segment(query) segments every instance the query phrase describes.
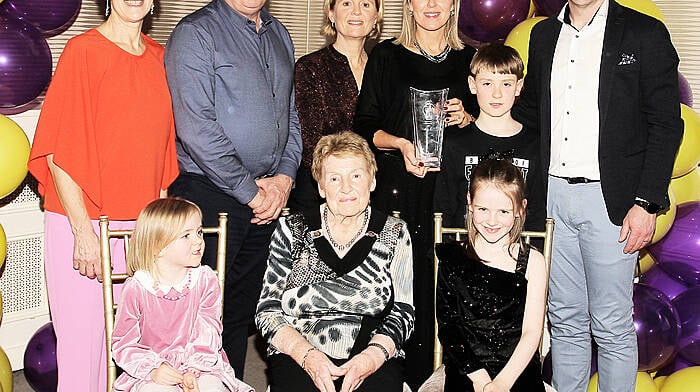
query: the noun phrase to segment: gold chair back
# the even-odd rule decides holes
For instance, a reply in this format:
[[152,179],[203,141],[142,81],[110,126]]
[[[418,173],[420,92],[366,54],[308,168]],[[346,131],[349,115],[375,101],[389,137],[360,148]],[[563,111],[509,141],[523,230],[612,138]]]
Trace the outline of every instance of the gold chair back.
[[[540,232],[536,231],[523,231],[521,235],[524,239],[525,243],[530,244],[532,238],[544,238],[543,254],[546,264],[548,273],[551,261],[552,249],[552,242],[554,226],[554,220],[551,218],[546,218],[545,231]],[[467,228],[450,228],[442,226],[443,219],[441,213],[434,213],[434,244],[443,243],[443,236],[447,234],[455,235],[457,241],[463,241],[467,239],[468,233]],[[434,359],[433,368],[434,370],[442,365],[442,358],[443,352],[441,344],[438,337],[438,331],[437,318],[435,318],[434,351]],[[439,262],[437,256],[434,256],[434,288],[437,287],[438,268]],[[544,333],[540,344],[540,354],[545,340],[546,333]],[[547,326],[545,321],[544,327],[546,331]]]
[[[116,379],[117,371],[116,365],[112,359],[112,337],[114,330],[114,320],[117,307],[113,294],[113,284],[123,283],[129,275],[112,273],[110,238],[123,238],[126,253],[133,230],[109,230],[109,220],[107,216],[100,216],[99,220],[100,236],[100,256],[102,265],[104,313],[105,323],[106,352],[107,368],[107,392],[111,392],[113,384]],[[227,213],[219,213],[218,226],[214,227],[203,227],[204,234],[214,234],[218,237],[216,253],[216,270],[220,287],[223,293],[225,280],[226,264],[227,223],[228,219]]]

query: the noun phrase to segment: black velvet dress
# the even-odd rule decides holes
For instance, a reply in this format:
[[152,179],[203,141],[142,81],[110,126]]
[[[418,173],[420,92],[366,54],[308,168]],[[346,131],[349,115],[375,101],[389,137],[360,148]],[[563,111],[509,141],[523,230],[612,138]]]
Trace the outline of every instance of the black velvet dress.
[[[520,339],[527,291],[527,282],[525,275],[530,247],[521,248],[514,273],[491,267],[480,261],[472,248],[458,243],[447,243],[437,245],[436,251],[440,261],[437,290],[437,315],[440,340],[443,346],[443,359],[446,371],[445,392],[456,391],[473,391],[473,384],[467,375],[482,368],[493,378],[504,368]],[[544,391],[539,356],[537,352],[511,389],[512,392],[535,392]]]

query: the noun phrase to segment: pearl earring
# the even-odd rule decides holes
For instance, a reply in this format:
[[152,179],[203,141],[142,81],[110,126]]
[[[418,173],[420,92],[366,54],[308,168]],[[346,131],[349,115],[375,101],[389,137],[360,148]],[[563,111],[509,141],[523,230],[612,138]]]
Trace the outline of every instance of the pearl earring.
[[409,14],[412,18],[414,14],[412,10],[409,10]]
[[110,13],[110,4],[109,0],[106,0],[105,16],[108,17]]
[[151,15],[154,15],[154,10],[155,6],[153,2],[150,12]]

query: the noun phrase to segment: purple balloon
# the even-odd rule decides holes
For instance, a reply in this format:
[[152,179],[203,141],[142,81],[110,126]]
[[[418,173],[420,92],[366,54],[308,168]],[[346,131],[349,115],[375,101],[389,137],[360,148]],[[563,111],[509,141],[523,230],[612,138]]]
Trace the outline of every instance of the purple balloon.
[[56,338],[52,323],[49,322],[37,330],[30,340],[25,350],[24,357],[24,374],[27,381],[36,392],[55,392],[57,388],[57,381],[58,377],[56,353]]
[[459,28],[462,33],[473,40],[483,42],[487,42],[505,39],[509,32],[519,23],[527,18],[530,4],[528,0],[462,0],[460,5],[459,20]]
[[679,75],[679,88],[680,102],[692,108],[693,106],[693,95],[691,87],[687,79],[679,72],[678,77]]
[[81,0],[4,0],[0,6],[6,9],[9,14],[32,25],[43,33],[48,34],[61,31],[63,27],[67,27],[74,19],[81,7]]
[[650,286],[643,284],[635,284],[633,295],[633,318],[637,336],[638,352],[638,371],[648,371],[657,369],[673,357],[676,352],[676,348],[681,332],[681,327],[678,313],[667,296],[660,291]]
[[666,364],[667,365],[658,370],[655,376],[657,377],[662,376],[667,376],[677,371],[691,366],[695,366],[695,364],[690,362],[679,356],[676,356],[673,360]]
[[650,269],[644,272],[639,282],[645,284],[657,289],[663,293],[671,300],[673,299],[688,288],[683,282],[670,276],[658,265],[653,265]]
[[691,201],[678,206],[675,219],[669,232],[658,242],[650,247],[649,251],[658,264],[666,273],[690,286],[700,285],[700,201]]
[[558,13],[563,7],[565,3],[566,5],[567,0],[533,0],[536,6],[538,11],[537,15],[548,16],[552,16]]
[[49,83],[51,75],[52,59],[50,50],[46,41],[38,31],[28,24],[12,17],[0,10],[0,109],[17,107],[29,103],[41,93]]
[[676,297],[672,302],[678,313],[681,325],[681,335],[677,345],[678,349],[678,354],[687,360],[695,364],[700,364],[700,286],[696,286],[688,289]]

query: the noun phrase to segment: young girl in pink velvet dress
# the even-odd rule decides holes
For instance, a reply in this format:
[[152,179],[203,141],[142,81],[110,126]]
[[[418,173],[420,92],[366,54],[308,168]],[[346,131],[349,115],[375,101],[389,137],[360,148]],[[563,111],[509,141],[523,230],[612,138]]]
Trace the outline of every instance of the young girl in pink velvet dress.
[[251,392],[252,388],[236,378],[222,348],[221,293],[216,274],[207,266],[200,266],[204,246],[201,223],[202,217],[200,209],[194,204],[183,199],[166,198],[156,200],[147,205],[138,217],[127,257],[127,266],[132,277],[125,283],[117,312],[113,337],[113,354],[116,364],[124,370],[114,384],[114,391],[153,392],[157,391],[214,392]]

